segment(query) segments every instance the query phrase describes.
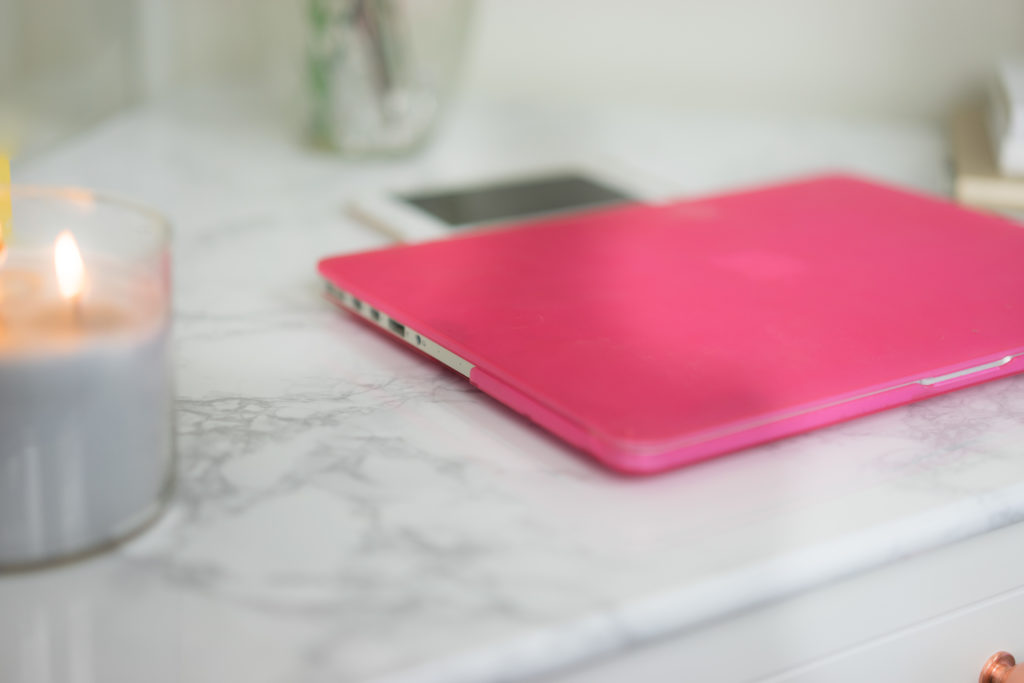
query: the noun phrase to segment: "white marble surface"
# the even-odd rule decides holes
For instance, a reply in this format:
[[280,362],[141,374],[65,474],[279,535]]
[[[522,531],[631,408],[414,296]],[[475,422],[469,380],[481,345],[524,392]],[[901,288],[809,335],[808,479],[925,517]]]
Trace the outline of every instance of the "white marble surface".
[[154,529],[112,553],[60,569],[0,577],[0,679],[6,683],[161,683],[374,681],[391,683],[511,681],[611,651],[1024,517],[1024,377],[1006,379],[747,451],[656,478],[631,479],[607,473],[471,388],[466,382],[342,315],[321,300],[313,266],[321,255],[381,245],[385,240],[345,217],[344,198],[364,189],[597,153],[666,179],[679,192],[696,192],[820,169],[849,169],[933,191],[946,189],[945,149],[939,131],[910,124],[783,120],[621,108],[592,113],[479,103],[462,106],[427,153],[415,161],[355,164],[303,150],[281,127],[240,105],[197,102],[133,111],[14,170],[23,181],[78,184],[127,195],[165,210],[175,224],[180,481],[170,510]]

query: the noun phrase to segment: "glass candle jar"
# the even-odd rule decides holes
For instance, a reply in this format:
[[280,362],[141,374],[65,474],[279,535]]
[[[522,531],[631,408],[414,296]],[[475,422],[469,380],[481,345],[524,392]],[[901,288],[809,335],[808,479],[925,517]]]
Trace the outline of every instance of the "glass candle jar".
[[11,191],[13,214],[10,236],[0,255],[0,569],[23,568],[91,552],[122,540],[155,519],[171,488],[174,464],[172,371],[170,352],[170,275],[169,226],[157,213],[123,202],[99,197],[82,190],[14,187]]

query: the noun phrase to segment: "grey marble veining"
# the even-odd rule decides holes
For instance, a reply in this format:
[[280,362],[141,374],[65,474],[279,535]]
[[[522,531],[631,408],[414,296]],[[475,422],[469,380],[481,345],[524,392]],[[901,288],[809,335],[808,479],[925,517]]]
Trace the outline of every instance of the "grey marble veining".
[[941,191],[943,150],[938,133],[927,128],[821,121],[810,123],[622,109],[593,115],[585,127],[563,113],[466,104],[423,157],[413,161],[359,165],[304,151],[274,122],[199,105],[154,107],[129,113],[15,171],[25,181],[79,184],[131,196],[168,212],[177,229],[175,248],[179,479],[172,505],[157,527],[111,554],[51,571],[0,577],[0,681],[154,683],[375,681],[392,683],[510,681],[614,650],[1024,517],[1024,377],[1002,380],[746,451],[658,478],[626,478],[605,471],[472,388],[462,378],[408,351],[322,300],[313,265],[323,255],[385,244],[384,239],[345,217],[344,198],[374,186],[545,161],[594,150],[662,175],[683,193],[818,169],[848,168],[934,191]]

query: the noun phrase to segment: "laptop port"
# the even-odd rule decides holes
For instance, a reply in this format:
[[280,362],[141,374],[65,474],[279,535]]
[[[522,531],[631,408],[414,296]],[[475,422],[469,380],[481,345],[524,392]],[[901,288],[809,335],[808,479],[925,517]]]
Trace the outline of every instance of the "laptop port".
[[388,320],[388,326],[396,335],[404,337],[405,333],[405,326],[399,323],[394,320]]
[[375,321],[379,322],[381,316],[380,312],[375,309],[370,309],[369,311],[371,318]]
[[351,302],[353,307],[357,310],[361,311],[363,307],[363,302],[355,297],[351,297]]

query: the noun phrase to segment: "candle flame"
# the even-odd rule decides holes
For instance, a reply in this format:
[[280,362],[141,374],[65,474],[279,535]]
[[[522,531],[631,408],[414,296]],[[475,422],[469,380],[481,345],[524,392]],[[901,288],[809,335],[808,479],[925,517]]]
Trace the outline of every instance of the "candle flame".
[[73,299],[81,295],[84,285],[84,264],[76,240],[70,231],[64,230],[56,239],[54,250],[54,259],[58,286],[61,296],[67,299]]

